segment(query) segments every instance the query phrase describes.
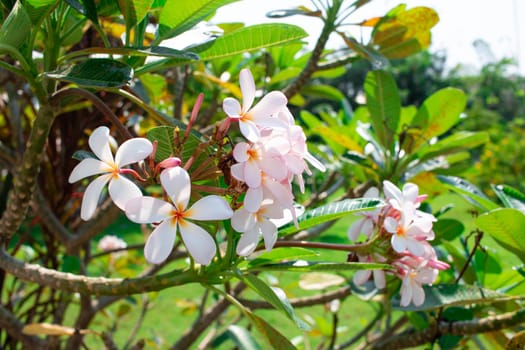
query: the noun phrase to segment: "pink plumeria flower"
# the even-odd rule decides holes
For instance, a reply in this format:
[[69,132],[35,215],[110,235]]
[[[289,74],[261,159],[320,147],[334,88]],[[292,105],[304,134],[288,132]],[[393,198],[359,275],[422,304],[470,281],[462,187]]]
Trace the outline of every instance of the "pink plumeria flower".
[[230,120],[238,120],[241,133],[250,141],[255,142],[260,136],[260,132],[259,128],[263,128],[267,126],[278,126],[281,124],[278,119],[272,116],[279,112],[279,110],[285,106],[287,102],[286,96],[281,91],[273,91],[267,94],[252,108],[256,92],[256,87],[251,72],[247,69],[243,69],[240,73],[239,79],[242,96],[242,106],[236,99],[228,97],[223,100],[223,109]]
[[238,243],[236,250],[237,254],[241,256],[248,256],[254,251],[258,244],[261,234],[264,240],[266,250],[270,252],[277,239],[277,225],[270,220],[283,218],[283,209],[271,200],[264,200],[258,211],[254,213],[250,212],[243,207],[236,211],[231,218],[232,227],[237,231],[243,233]]
[[415,306],[419,306],[423,304],[425,299],[425,294],[422,285],[431,285],[436,279],[439,271],[426,265],[426,262],[419,259],[407,256],[394,263],[398,268],[398,273],[402,280],[402,284],[400,292],[401,298],[400,305],[404,307],[408,306],[412,302]]
[[125,213],[130,220],[137,223],[160,223],[153,231],[147,240],[144,250],[146,259],[151,263],[158,264],[164,261],[172,251],[177,232],[180,231],[181,237],[190,254],[198,264],[209,265],[216,253],[216,243],[209,233],[189,220],[222,220],[231,218],[233,211],[225,200],[221,197],[214,195],[203,197],[187,209],[191,193],[191,182],[188,172],[180,167],[165,169],[160,176],[161,185],[172,203],[152,197],[141,197],[130,200],[126,206]]
[[424,240],[431,239],[435,236],[432,230],[432,222],[426,218],[415,216],[416,210],[413,203],[409,202],[404,202],[399,220],[389,216],[385,218],[383,226],[387,232],[392,233],[391,243],[394,250],[399,253],[403,253],[406,249],[415,256],[421,256],[425,253]]
[[[363,217],[355,222],[349,227],[347,234],[349,239],[355,242],[362,232],[366,237],[370,238],[376,227],[376,226],[381,208],[378,208],[372,211],[366,211],[355,214]],[[363,198],[379,198],[379,191],[377,187],[372,187],[367,190],[363,196]]]
[[95,129],[89,138],[89,145],[92,151],[100,159],[89,158],[82,160],[73,170],[69,178],[69,182],[73,183],[87,177],[94,175],[101,175],[90,183],[86,189],[83,197],[81,209],[81,218],[88,221],[94,214],[97,208],[99,199],[105,185],[109,182],[108,188],[110,197],[113,201],[120,209],[124,210],[127,201],[133,198],[142,196],[142,193],[138,186],[121,174],[128,172],[133,172],[133,170],[123,168],[127,165],[141,161],[150,155],[153,149],[152,143],[148,140],[144,138],[135,138],[125,141],[117,150],[114,159],[110,146],[113,140],[107,127],[103,126]]

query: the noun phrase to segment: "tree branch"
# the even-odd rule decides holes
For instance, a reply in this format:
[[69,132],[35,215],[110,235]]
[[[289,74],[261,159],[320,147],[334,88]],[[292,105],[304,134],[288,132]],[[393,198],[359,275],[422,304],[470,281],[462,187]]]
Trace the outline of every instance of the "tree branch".
[[171,272],[160,275],[143,277],[128,279],[95,277],[91,277],[60,272],[34,264],[29,264],[18,260],[12,257],[3,250],[0,250],[0,268],[22,280],[33,282],[40,285],[63,291],[71,292],[75,292],[86,295],[125,295],[142,293],[152,291],[158,291],[171,287],[196,282],[204,282],[204,277],[199,276],[192,270],[175,270]]
[[0,304],[0,328],[4,330],[12,337],[19,340],[23,343],[25,348],[32,349],[45,349],[45,342],[39,338],[34,336],[30,336],[22,333],[22,331],[24,324],[13,315],[10,311]]
[[370,349],[387,349],[391,350],[412,347],[433,341],[436,337],[444,335],[459,335],[476,334],[496,331],[511,327],[525,322],[525,308],[517,311],[484,318],[466,321],[459,321],[449,322],[441,321],[438,326],[434,326],[418,332],[412,330],[390,337],[379,342],[370,344]]

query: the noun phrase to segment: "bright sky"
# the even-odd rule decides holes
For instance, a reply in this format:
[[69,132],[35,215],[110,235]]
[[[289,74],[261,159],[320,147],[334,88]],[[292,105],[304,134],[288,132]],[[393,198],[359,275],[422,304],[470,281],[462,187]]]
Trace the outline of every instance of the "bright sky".
[[[493,0],[374,0],[354,13],[350,18],[350,22],[358,22],[367,18],[384,15],[388,10],[403,2],[407,4],[407,8],[419,6],[433,7],[440,16],[440,20],[433,30],[432,51],[447,50],[447,63],[449,67],[460,63],[478,69],[484,61],[490,60],[490,54],[480,58],[473,44],[476,39],[482,39],[489,45],[490,51],[495,59],[506,58],[513,58],[518,62],[520,72],[525,75],[525,0],[501,0],[497,2]],[[238,21],[250,24],[262,23],[270,21],[297,24],[304,28],[315,40],[321,28],[320,20],[301,16],[295,16],[282,19],[269,19],[265,17],[266,13],[272,10],[295,7],[301,5],[314,8],[309,0],[241,0],[219,10],[213,21],[217,22]],[[349,31],[356,37],[361,36],[361,31],[357,27]],[[339,46],[340,41],[333,39],[331,45]]]

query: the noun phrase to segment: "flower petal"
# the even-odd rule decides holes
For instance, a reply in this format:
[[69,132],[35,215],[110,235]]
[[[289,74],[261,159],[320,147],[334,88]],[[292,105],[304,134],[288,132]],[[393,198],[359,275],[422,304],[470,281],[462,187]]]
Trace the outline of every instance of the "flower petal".
[[415,306],[419,306],[423,304],[425,299],[425,294],[423,288],[419,285],[415,283],[413,283],[412,290],[412,299],[413,303]]
[[153,197],[145,196],[130,199],[125,206],[125,212],[128,219],[136,223],[144,224],[149,223],[155,223],[160,222],[172,216],[172,210],[175,208],[169,203]]
[[373,278],[377,289],[384,289],[386,286],[386,279],[385,272],[381,270],[374,270],[373,273]]
[[210,195],[200,199],[191,206],[185,213],[187,218],[195,220],[223,220],[231,218],[233,214],[233,211],[225,199],[219,196],[215,195]]
[[277,228],[275,224],[268,220],[263,220],[259,225],[262,234],[264,239],[266,252],[267,251],[271,251],[278,237],[277,232]]
[[244,183],[244,164],[242,163],[238,163],[231,166],[231,173],[233,177],[240,181],[243,181]]
[[412,299],[412,289],[409,281],[409,277],[404,277],[400,292],[401,298],[400,305],[404,307],[408,306]]
[[108,164],[112,164],[114,159],[110,148],[110,132],[108,128],[104,126],[102,126],[95,129],[92,133],[89,138],[89,145],[92,150],[99,159]]
[[366,218],[362,218],[352,223],[347,232],[347,235],[350,240],[354,242],[356,241],[362,231],[362,228]]
[[260,137],[260,133],[256,125],[256,124],[249,120],[241,120],[239,123],[240,130],[243,135],[247,139],[252,142],[256,142]]
[[166,220],[156,227],[147,240],[144,248],[144,252],[146,260],[154,264],[159,264],[168,258],[173,248],[176,237],[177,227],[171,223],[171,220]]
[[372,275],[372,271],[370,270],[359,270],[354,274],[353,279],[353,283],[357,285],[361,285],[368,281],[369,280],[371,275]]
[[186,220],[179,220],[179,227],[182,239],[191,256],[200,264],[204,265],[208,265],[216,254],[216,243],[209,233],[199,226]]
[[102,190],[111,177],[111,173],[106,175],[103,175],[97,178],[89,184],[84,193],[81,208],[81,217],[83,220],[87,220],[91,219],[97,208],[100,197]]
[[237,119],[241,118],[241,113],[242,113],[240,104],[236,99],[229,97],[228,97],[223,100],[223,105],[222,105],[224,112],[229,116],[227,117]]
[[254,120],[260,117],[267,117],[277,113],[285,107],[287,103],[287,98],[282,92],[278,91],[272,91],[264,96],[250,111],[250,114]]
[[238,232],[245,232],[253,228],[256,222],[256,218],[254,214],[249,212],[244,207],[235,211],[231,219],[231,224],[234,229]]
[[255,188],[260,186],[261,184],[261,171],[257,163],[258,162],[252,161],[254,160],[250,160],[244,163],[244,179],[247,185],[251,188]]
[[263,199],[263,192],[261,187],[257,187],[259,188],[248,188],[244,200],[244,208],[248,211],[254,213],[258,211],[260,207],[261,203]]
[[249,158],[247,153],[250,148],[250,145],[245,142],[240,142],[234,147],[233,154],[234,159],[238,162],[246,162]]
[[175,168],[170,168],[163,171],[160,176],[160,180],[163,188],[166,192],[178,210],[185,210],[188,204],[191,194],[191,184],[189,175],[186,170],[180,167],[173,167]]
[[399,236],[397,235],[393,235],[391,239],[391,244],[393,248],[396,252],[401,253],[405,251],[407,247],[407,239],[404,237]]
[[310,163],[313,166],[319,170],[319,171],[324,172],[326,171],[326,167],[316,158],[307,151],[307,152],[303,154],[304,159]]
[[115,163],[120,167],[126,166],[126,165],[138,162],[144,159],[150,155],[153,150],[153,145],[148,139],[144,138],[134,138],[126,141],[119,147],[116,153],[115,158]]
[[251,229],[247,231],[248,232],[243,233],[237,245],[236,249],[236,253],[241,256],[247,256],[254,252],[258,244],[260,236],[259,230],[256,228]]
[[282,160],[282,158],[276,158],[264,158],[260,160],[258,165],[262,171],[263,171],[268,175],[278,181],[284,180],[288,174],[288,168],[291,164],[287,162],[286,165]]
[[256,88],[253,77],[249,69],[241,69],[239,77],[239,81],[242,94],[243,103],[242,104],[242,111],[247,112],[252,105],[255,97]]
[[120,175],[116,177],[113,177],[109,184],[109,192],[110,196],[113,201],[121,210],[125,210],[126,205],[129,200],[134,198],[141,197],[142,193],[138,186],[134,183],[128,179]]
[[419,189],[417,185],[412,183],[407,183],[403,186],[402,191],[402,193],[405,201],[409,201],[415,204],[418,197]]
[[83,159],[79,164],[78,163],[72,171],[68,179],[69,183],[73,183],[79,180],[90,176],[105,173],[113,171],[107,164],[97,159],[92,158]]

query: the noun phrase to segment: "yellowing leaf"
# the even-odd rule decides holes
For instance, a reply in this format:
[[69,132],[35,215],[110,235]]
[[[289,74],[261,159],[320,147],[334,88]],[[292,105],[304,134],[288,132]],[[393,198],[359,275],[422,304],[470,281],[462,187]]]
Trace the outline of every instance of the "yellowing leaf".
[[37,323],[33,324],[28,324],[22,329],[22,333],[29,335],[42,335],[63,336],[61,335],[71,336],[77,334],[86,334],[91,333],[96,334],[96,332],[89,330],[78,330],[78,333],[75,328],[58,325],[46,323]]
[[348,136],[344,134],[339,130],[334,130],[328,127],[323,125],[318,125],[320,126],[315,127],[314,131],[318,133],[322,136],[326,138],[330,139],[334,142],[344,147],[348,150],[359,152],[362,152],[362,147],[358,143]]
[[368,27],[373,27],[377,25],[377,24],[381,19],[381,17],[374,17],[366,20],[364,20],[358,25]]

